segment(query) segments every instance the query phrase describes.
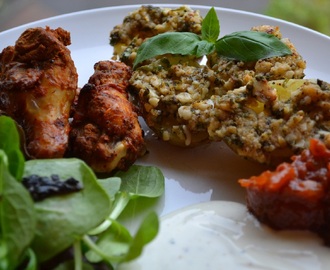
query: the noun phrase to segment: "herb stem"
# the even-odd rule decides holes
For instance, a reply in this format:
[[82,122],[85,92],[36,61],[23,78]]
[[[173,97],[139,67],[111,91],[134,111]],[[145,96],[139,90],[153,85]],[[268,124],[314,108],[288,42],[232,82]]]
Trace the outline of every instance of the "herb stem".
[[124,210],[131,198],[131,196],[126,192],[120,192],[119,198],[116,201],[115,205],[109,217],[111,219],[117,219],[122,212]]
[[74,252],[74,266],[75,266],[74,270],[82,270],[82,255],[81,246],[81,242],[82,241],[78,240],[73,244]]
[[131,197],[128,193],[124,192],[121,192],[119,195],[118,200],[116,200],[116,202],[112,211],[109,216],[104,222],[94,229],[89,232],[88,234],[91,235],[96,235],[101,233],[105,231],[111,226],[112,222],[112,220],[116,220],[122,212],[123,210],[127,205],[131,198]]
[[97,254],[103,259],[107,261],[108,261],[107,258],[108,258],[107,254],[104,253],[94,242],[88,235],[84,235],[83,238],[84,243],[92,250]]
[[112,220],[108,218],[109,219],[104,220],[102,224],[101,224],[97,227],[89,232],[88,234],[91,235],[96,235],[101,233],[105,231],[111,226],[112,222]]

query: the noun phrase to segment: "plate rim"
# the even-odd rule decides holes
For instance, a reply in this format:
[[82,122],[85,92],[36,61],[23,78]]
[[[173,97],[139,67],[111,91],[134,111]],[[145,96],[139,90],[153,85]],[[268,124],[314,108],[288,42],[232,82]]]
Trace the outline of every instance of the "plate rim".
[[[208,5],[184,4],[156,3],[151,3],[149,4],[132,4],[112,6],[81,10],[79,11],[65,13],[41,19],[22,24],[6,30],[0,32],[0,37],[15,31],[20,30],[24,28],[32,27],[33,25],[45,23],[52,21],[56,21],[65,18],[73,17],[78,16],[83,16],[87,14],[102,12],[106,12],[125,9],[129,9],[133,10],[138,8],[143,5],[147,6],[149,5],[153,6],[166,7],[173,7],[188,6],[193,9],[210,9],[212,6]],[[282,19],[259,13],[231,8],[227,8],[219,6],[213,6],[214,7],[216,11],[223,11],[228,13],[241,14],[248,16],[257,17],[261,19],[274,20],[272,21],[292,26],[319,36],[328,39],[330,42],[330,36],[317,31],[302,25]]]

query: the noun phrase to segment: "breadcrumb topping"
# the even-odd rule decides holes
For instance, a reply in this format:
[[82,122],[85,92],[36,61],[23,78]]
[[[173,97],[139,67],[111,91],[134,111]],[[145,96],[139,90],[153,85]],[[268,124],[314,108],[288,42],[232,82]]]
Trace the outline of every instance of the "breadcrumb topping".
[[110,34],[110,43],[114,48],[114,60],[119,60],[131,66],[133,63],[136,56],[136,52],[138,48],[146,39],[162,33],[175,31],[178,32],[192,32],[197,34],[201,34],[201,28],[202,18],[198,10],[193,10],[187,6],[182,6],[176,9],[164,8],[146,5],[132,12],[125,17],[122,24],[120,24],[114,27]]
[[[192,56],[164,55],[145,62],[133,72],[130,82],[132,92],[136,99],[142,115],[149,127],[163,140],[181,146],[192,146],[211,141],[224,141],[240,156],[263,163],[270,163],[280,161],[308,147],[308,142],[311,137],[319,138],[330,145],[329,126],[330,87],[327,82],[303,79],[306,62],[289,39],[283,36],[278,26],[262,25],[253,27],[251,31],[262,31],[276,36],[291,49],[292,55],[273,57],[252,62],[246,62],[231,60],[214,53],[208,55],[206,65],[201,64],[200,60]],[[202,19],[198,11],[194,11],[185,6],[174,10],[144,6],[127,16],[122,25],[117,25],[111,33],[112,43],[115,47],[114,56],[131,64],[135,57],[137,48],[147,38],[166,31],[188,31],[200,34]]]

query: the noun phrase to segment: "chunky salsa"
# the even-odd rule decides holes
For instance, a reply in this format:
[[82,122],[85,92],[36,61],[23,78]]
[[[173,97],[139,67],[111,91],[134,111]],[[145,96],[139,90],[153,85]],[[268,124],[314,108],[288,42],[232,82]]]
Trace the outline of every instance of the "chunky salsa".
[[310,230],[318,233],[325,237],[325,233],[330,226],[329,188],[330,178],[330,150],[320,141],[316,139],[310,139],[309,149],[304,150],[300,155],[292,156],[292,163],[282,163],[273,171],[266,171],[258,176],[253,176],[248,179],[240,179],[239,182],[241,186],[247,189],[247,207],[260,221],[276,229],[295,229]]

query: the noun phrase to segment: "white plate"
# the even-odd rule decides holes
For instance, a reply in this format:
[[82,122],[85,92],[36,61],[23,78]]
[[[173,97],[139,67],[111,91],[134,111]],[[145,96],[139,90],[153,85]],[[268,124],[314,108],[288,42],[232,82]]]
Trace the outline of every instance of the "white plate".
[[[166,188],[164,198],[157,203],[156,207],[159,213],[163,215],[192,204],[214,200],[234,201],[244,203],[245,192],[237,183],[238,178],[245,178],[260,173],[265,167],[242,159],[235,155],[223,143],[215,143],[191,149],[181,149],[156,140],[151,136],[146,136],[149,152],[151,153],[138,162],[159,166],[166,176]],[[93,72],[93,64],[100,60],[110,59],[112,55],[112,48],[109,44],[109,33],[115,25],[120,24],[125,16],[131,11],[137,9],[140,5],[131,5],[89,10],[55,17],[31,23],[0,33],[0,49],[12,45],[26,28],[39,26],[43,27],[47,25],[53,28],[61,27],[71,32],[72,42],[70,49],[79,73],[79,86],[83,86]],[[307,62],[306,78],[317,78],[330,81],[330,73],[328,73],[330,56],[330,38],[314,31],[291,23],[252,13],[220,8],[216,8],[221,24],[221,36],[235,31],[248,30],[253,26],[264,24],[279,25],[284,37],[289,37]],[[194,9],[199,9],[203,16],[211,7],[190,5]],[[166,5],[161,6],[174,7],[180,5]]]

